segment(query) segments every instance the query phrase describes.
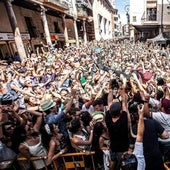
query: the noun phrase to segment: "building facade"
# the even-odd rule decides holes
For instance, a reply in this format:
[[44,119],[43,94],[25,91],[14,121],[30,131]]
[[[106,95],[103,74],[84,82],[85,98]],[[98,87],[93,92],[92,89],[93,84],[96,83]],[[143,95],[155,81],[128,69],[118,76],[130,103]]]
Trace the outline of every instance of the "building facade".
[[[27,55],[32,51],[36,51],[38,48],[42,47],[42,42],[45,43],[47,42],[45,29],[44,26],[46,25],[50,35],[50,40],[53,44],[57,42],[57,46],[60,47],[64,46],[66,39],[64,33],[64,29],[71,26],[69,21],[72,16],[71,14],[66,15],[65,11],[68,9],[68,5],[60,2],[55,1],[55,4],[49,1],[38,0],[34,1],[33,0],[29,1],[25,0],[21,1],[16,0],[11,3],[13,12],[17,22],[17,27],[19,28],[22,40],[23,40],[24,49]],[[0,33],[0,57],[3,59],[7,52],[12,56],[18,49],[16,44],[15,37],[10,20],[7,9],[5,7],[5,0],[0,2],[0,18],[1,22]],[[74,37],[74,30],[72,25],[70,30],[69,30],[67,35],[70,39]],[[44,21],[44,16],[46,17],[46,21]],[[68,23],[64,21],[68,19]]]
[[114,13],[113,7],[110,2],[109,0],[94,0],[93,3],[93,18],[94,24],[95,38],[96,40],[107,39],[112,39],[113,37],[113,31],[112,26],[113,26],[112,22],[115,22],[111,19],[113,19],[113,11]]
[[[97,40],[104,39],[108,39],[112,38],[112,30],[113,32],[111,21],[112,23],[111,15],[113,15],[113,8],[108,0],[45,0],[12,0],[0,0],[0,19],[1,23],[0,32],[0,57],[4,58],[6,54],[14,55],[15,52],[20,50],[20,45],[17,45],[16,40],[17,40],[14,27],[17,27],[21,38],[23,43],[24,49],[27,55],[32,51],[41,50],[42,43],[56,43],[56,46],[61,48],[65,45],[74,44],[78,46],[81,43],[85,43],[88,41]],[[11,18],[16,18],[16,21],[14,22]]]
[[170,31],[170,9],[167,7],[170,5],[168,0],[142,0],[138,1],[134,0],[130,0],[130,36],[136,41],[138,40],[145,41],[149,38],[152,38],[158,35],[161,31],[166,34],[169,35]]
[[119,16],[118,9],[117,10],[116,5],[115,0],[113,0],[112,3],[113,8],[114,10],[113,15],[114,13],[113,18],[113,22],[114,26],[113,33],[115,39],[121,37],[122,35],[122,24],[120,18],[120,14]]

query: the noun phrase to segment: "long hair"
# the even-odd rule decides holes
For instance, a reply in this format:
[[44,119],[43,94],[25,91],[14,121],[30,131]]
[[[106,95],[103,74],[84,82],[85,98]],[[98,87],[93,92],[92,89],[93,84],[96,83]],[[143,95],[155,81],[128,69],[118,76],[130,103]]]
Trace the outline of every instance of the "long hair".
[[100,122],[96,122],[98,123],[95,123],[93,131],[93,139],[92,146],[92,150],[96,151],[100,149],[99,144],[99,139],[102,134],[104,127],[102,123]]
[[76,133],[81,126],[81,123],[79,119],[74,119],[72,120],[71,120],[69,129],[71,133],[72,132],[73,134]]
[[91,150],[95,151],[94,160],[96,168],[97,167],[102,167],[103,165],[103,152],[100,148],[99,141],[99,139],[102,134],[104,127],[102,123],[101,122],[97,122],[94,126],[93,135],[92,147]]
[[85,126],[89,126],[90,122],[92,119],[92,117],[88,111],[82,111],[81,114],[81,121],[82,121],[84,126],[87,127]]

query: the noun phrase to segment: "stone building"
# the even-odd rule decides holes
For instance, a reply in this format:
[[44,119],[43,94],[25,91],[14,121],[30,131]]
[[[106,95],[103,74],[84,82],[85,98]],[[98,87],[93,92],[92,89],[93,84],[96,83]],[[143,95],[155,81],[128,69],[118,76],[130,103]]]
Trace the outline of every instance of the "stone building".
[[14,16],[15,16],[23,44],[24,49],[27,55],[32,51],[36,51],[37,48],[42,46],[42,42],[45,44],[49,42],[55,43],[57,48],[62,48],[65,46],[63,45],[76,44],[78,47],[80,43],[85,43],[88,41],[97,40],[104,39],[108,39],[112,38],[112,22],[111,15],[113,15],[113,8],[108,0],[46,0],[12,0],[0,0],[0,19],[1,23],[0,30],[0,57],[4,58],[6,54],[12,55],[19,50],[20,46],[17,46],[14,30],[12,27],[9,12],[5,5],[8,1],[8,8],[12,11]]

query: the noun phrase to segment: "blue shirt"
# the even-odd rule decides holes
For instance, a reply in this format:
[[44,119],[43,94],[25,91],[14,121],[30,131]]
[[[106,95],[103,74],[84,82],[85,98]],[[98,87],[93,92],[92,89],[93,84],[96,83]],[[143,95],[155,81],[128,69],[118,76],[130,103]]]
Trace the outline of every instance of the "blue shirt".
[[52,113],[46,116],[45,119],[45,123],[50,124],[54,124],[58,125],[62,120],[63,122],[66,117],[65,113],[62,111],[59,113]]
[[70,145],[70,141],[69,136],[67,129],[67,124],[66,119],[67,117],[65,113],[63,113],[65,112],[61,110],[59,113],[52,113],[46,116],[44,120],[46,124],[54,124],[58,125],[59,128],[61,133],[63,134],[65,141],[65,142],[67,145],[68,146]]

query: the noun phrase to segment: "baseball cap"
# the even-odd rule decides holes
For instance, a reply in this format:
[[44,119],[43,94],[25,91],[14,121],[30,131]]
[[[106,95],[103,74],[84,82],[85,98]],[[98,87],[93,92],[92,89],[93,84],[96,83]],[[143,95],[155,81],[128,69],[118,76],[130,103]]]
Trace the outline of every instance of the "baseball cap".
[[165,112],[165,113],[170,114],[170,100],[169,100],[165,98],[163,99],[162,99],[161,103],[161,107],[163,107]]
[[115,117],[119,116],[120,113],[122,109],[122,106],[120,102],[115,102],[117,103],[113,103],[110,107],[109,112],[111,116],[111,117]]

